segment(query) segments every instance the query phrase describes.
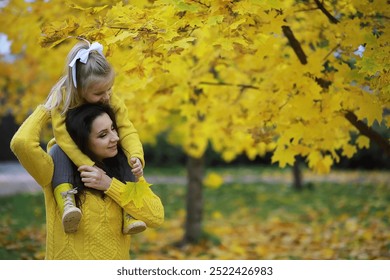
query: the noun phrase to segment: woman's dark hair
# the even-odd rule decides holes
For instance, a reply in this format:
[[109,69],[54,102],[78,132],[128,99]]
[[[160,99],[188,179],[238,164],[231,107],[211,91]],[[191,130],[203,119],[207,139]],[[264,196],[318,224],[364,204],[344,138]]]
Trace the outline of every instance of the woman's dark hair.
[[[102,168],[106,172],[108,176],[113,177],[121,181],[134,181],[134,178],[130,170],[130,167],[123,151],[118,144],[118,153],[115,157],[104,159],[103,162],[99,162],[95,156],[88,147],[89,140],[89,136],[91,132],[92,124],[95,119],[105,113],[111,118],[114,128],[118,131],[117,125],[114,112],[109,105],[102,103],[87,103],[72,109],[68,110],[65,122],[67,131],[75,143],[81,151],[92,159],[98,167]],[[82,191],[84,186],[78,177],[78,189]]]

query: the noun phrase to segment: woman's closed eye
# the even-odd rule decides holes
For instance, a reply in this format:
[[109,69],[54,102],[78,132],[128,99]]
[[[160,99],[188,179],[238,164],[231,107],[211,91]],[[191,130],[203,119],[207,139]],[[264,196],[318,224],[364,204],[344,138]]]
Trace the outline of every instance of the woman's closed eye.
[[105,132],[101,132],[103,133],[100,133],[98,137],[101,138],[103,138],[107,136],[107,133]]
[[[108,131],[102,131],[99,135],[98,137],[101,138],[103,138],[107,136],[108,135]],[[113,133],[117,134],[117,131],[113,125],[111,128],[111,132],[115,132]]]

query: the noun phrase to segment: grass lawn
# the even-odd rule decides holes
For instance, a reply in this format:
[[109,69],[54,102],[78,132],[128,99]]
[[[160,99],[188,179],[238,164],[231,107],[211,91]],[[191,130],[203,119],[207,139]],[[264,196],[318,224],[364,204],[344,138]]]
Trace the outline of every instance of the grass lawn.
[[[184,184],[161,184],[152,188],[160,196],[165,207],[166,222],[160,229],[149,229],[144,233],[134,236],[132,240],[131,257],[135,259],[390,259],[390,185],[385,183],[347,182],[340,183],[322,182],[311,182],[311,188],[298,192],[285,183],[248,182],[244,183],[236,182],[225,183],[217,189],[204,188],[204,209],[203,218],[204,238],[198,244],[178,247],[174,244],[183,238],[183,227],[185,219],[185,198],[186,188]],[[44,203],[42,194],[25,194],[0,198],[0,259],[44,259],[45,221]],[[213,170],[221,175],[235,173],[238,178],[252,172],[246,170],[230,172],[225,169]],[[169,174],[183,174],[182,171],[169,172]],[[286,176],[285,172],[278,172],[280,177]]]

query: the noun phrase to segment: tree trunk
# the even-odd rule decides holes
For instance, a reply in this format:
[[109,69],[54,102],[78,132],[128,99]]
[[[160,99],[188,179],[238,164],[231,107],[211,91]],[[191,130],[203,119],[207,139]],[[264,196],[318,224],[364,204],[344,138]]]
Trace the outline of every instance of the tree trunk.
[[297,160],[295,160],[292,170],[293,176],[293,185],[294,189],[299,191],[302,190],[302,174],[299,165],[299,161]]
[[203,192],[202,184],[204,169],[204,158],[194,158],[189,156],[187,164],[188,183],[187,188],[187,212],[185,226],[185,233],[183,241],[184,244],[189,243],[197,243],[202,235],[202,225],[203,203]]

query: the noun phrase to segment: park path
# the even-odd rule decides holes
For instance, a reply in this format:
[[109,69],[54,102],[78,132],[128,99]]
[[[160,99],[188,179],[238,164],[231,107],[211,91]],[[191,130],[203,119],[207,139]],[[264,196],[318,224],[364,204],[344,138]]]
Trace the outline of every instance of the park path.
[[[40,192],[41,188],[17,161],[11,161],[9,162],[0,162],[0,196],[6,196],[24,192],[31,193]],[[390,172],[386,171],[350,171],[346,172],[338,171],[333,171],[329,174],[325,175],[318,175],[307,172],[303,173],[304,182],[331,182],[338,183],[385,184],[390,185]],[[269,184],[291,184],[292,180],[290,172],[281,172],[277,170],[274,172],[266,172],[259,175],[253,174],[248,174],[243,177],[239,177],[234,175],[223,175],[223,179],[225,183],[232,183],[236,182],[243,183],[256,183],[254,182]],[[147,180],[155,185],[162,184],[186,184],[186,176],[158,175],[148,175]]]

